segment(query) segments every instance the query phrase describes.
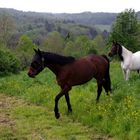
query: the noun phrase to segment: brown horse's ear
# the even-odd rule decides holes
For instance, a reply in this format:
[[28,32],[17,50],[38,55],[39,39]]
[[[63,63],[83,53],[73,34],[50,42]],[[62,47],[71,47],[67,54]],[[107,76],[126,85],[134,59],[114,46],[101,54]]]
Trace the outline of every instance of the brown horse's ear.
[[35,48],[34,50],[36,54],[38,52]]
[[39,48],[38,51],[39,52],[41,52]]
[[42,54],[39,48],[37,51],[37,52],[42,58]]
[[35,53],[40,54],[38,55],[42,56],[42,54],[39,48],[38,50],[34,49]]

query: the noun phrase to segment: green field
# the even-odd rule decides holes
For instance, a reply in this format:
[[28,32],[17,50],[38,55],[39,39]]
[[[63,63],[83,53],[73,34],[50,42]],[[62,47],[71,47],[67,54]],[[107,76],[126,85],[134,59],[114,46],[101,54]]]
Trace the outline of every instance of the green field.
[[[66,103],[64,98],[60,99],[59,106],[61,116],[60,120],[56,120],[53,113],[54,105],[54,99],[58,92],[59,92],[59,88],[56,82],[54,74],[47,69],[40,73],[36,78],[32,79],[27,76],[27,71],[22,72],[16,75],[11,75],[4,77],[0,77],[0,93],[8,95],[12,95],[17,98],[19,98],[29,104],[21,107],[20,104],[12,111],[12,117],[16,119],[18,127],[14,132],[11,132],[10,128],[2,127],[0,134],[0,139],[10,139],[10,137],[14,137],[16,139],[52,139],[56,139],[56,137],[61,140],[64,139],[72,140],[83,139],[83,140],[90,139],[107,139],[130,140],[140,140],[140,76],[135,72],[131,73],[129,81],[124,81],[122,73],[119,62],[111,62],[111,66],[110,71],[113,91],[112,96],[107,96],[103,90],[100,99],[100,101],[97,105],[95,101],[96,97],[96,92],[97,88],[95,79],[81,86],[74,87],[70,92],[71,106],[72,104],[73,112],[71,115],[67,115],[67,108]],[[37,138],[36,135],[29,135],[31,130],[40,134],[40,137]],[[97,134],[101,135],[97,137],[93,137]],[[60,127],[62,123],[63,127]]]

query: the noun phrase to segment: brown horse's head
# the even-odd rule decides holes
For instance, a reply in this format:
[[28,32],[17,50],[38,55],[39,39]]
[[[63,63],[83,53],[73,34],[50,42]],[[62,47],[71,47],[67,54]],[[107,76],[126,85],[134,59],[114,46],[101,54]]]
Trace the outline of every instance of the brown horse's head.
[[31,63],[30,68],[28,74],[29,76],[33,78],[44,69],[44,62],[41,51],[38,49],[39,50],[34,49],[35,53],[35,54]]
[[112,47],[109,53],[108,52],[108,56],[113,57],[113,56],[118,54],[118,55],[122,53],[121,51],[122,49],[121,50],[121,45],[119,43],[115,42],[113,42]]

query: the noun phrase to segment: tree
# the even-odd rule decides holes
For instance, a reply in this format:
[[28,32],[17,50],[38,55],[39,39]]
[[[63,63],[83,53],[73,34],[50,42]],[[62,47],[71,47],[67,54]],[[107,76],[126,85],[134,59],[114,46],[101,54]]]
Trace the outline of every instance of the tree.
[[47,37],[47,38],[44,39],[43,44],[44,49],[47,51],[58,53],[62,54],[63,53],[64,45],[64,41],[61,35],[59,35],[61,34],[55,31],[50,33],[49,33]]
[[106,43],[102,36],[103,35],[97,35],[92,42],[92,46],[94,46],[94,47],[97,51],[99,54],[103,54],[105,52],[106,46],[105,48],[106,44]]
[[64,54],[70,56],[75,56],[75,49],[74,42],[73,41],[70,41],[66,42],[66,44],[64,50]]
[[109,40],[112,41],[117,41],[123,44],[124,46],[133,51],[136,51],[138,48],[139,47],[137,38],[138,32],[138,24],[137,15],[134,10],[130,9],[127,9],[123,12],[122,12],[117,16],[116,21],[112,27],[112,32],[111,32]]
[[97,52],[94,47],[93,48],[92,42],[87,36],[81,35],[83,36],[79,36],[73,41],[68,41],[65,47],[64,52],[66,55],[71,55],[76,57],[80,57],[85,56],[89,54],[94,53],[94,54],[97,53]]
[[75,49],[77,53],[77,56],[84,56],[90,53],[90,51],[92,47],[90,39],[86,36],[82,35],[83,36],[78,36],[75,41]]
[[45,23],[45,30],[49,32],[53,31],[55,27],[53,23],[51,23],[46,20]]
[[37,48],[36,47],[32,42],[32,41],[28,36],[24,35],[22,35],[19,40],[18,44],[17,53],[16,53],[19,58],[20,58],[21,62],[21,69],[25,68],[30,65],[31,60],[32,58],[33,52],[33,48]]
[[18,59],[17,58],[9,49],[4,46],[3,47],[0,43],[0,75],[10,73],[8,72],[17,73],[20,69],[19,68],[20,64]]
[[15,27],[15,23],[12,17],[7,14],[2,14],[0,17],[0,42],[6,45],[7,45],[7,43],[9,39],[12,34],[13,30],[14,32],[16,25]]

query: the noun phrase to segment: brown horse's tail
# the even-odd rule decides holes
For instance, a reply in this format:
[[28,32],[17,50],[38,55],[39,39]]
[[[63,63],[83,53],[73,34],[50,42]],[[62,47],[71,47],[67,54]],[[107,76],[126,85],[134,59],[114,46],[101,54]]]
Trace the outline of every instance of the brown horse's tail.
[[109,90],[111,93],[112,88],[111,90],[111,86],[110,73],[110,61],[106,55],[102,55],[102,57],[103,57],[107,60],[108,64],[108,66],[105,77],[105,84],[104,82],[106,89],[104,89],[108,92]]
[[108,62],[109,63],[110,62],[108,57],[106,55],[102,55],[102,57],[104,57]]
[[[110,68],[110,62],[107,56],[106,55],[102,55],[103,59],[104,57],[105,59],[108,63],[108,66],[106,74],[109,75]],[[109,77],[110,77],[111,76],[109,76]]]

